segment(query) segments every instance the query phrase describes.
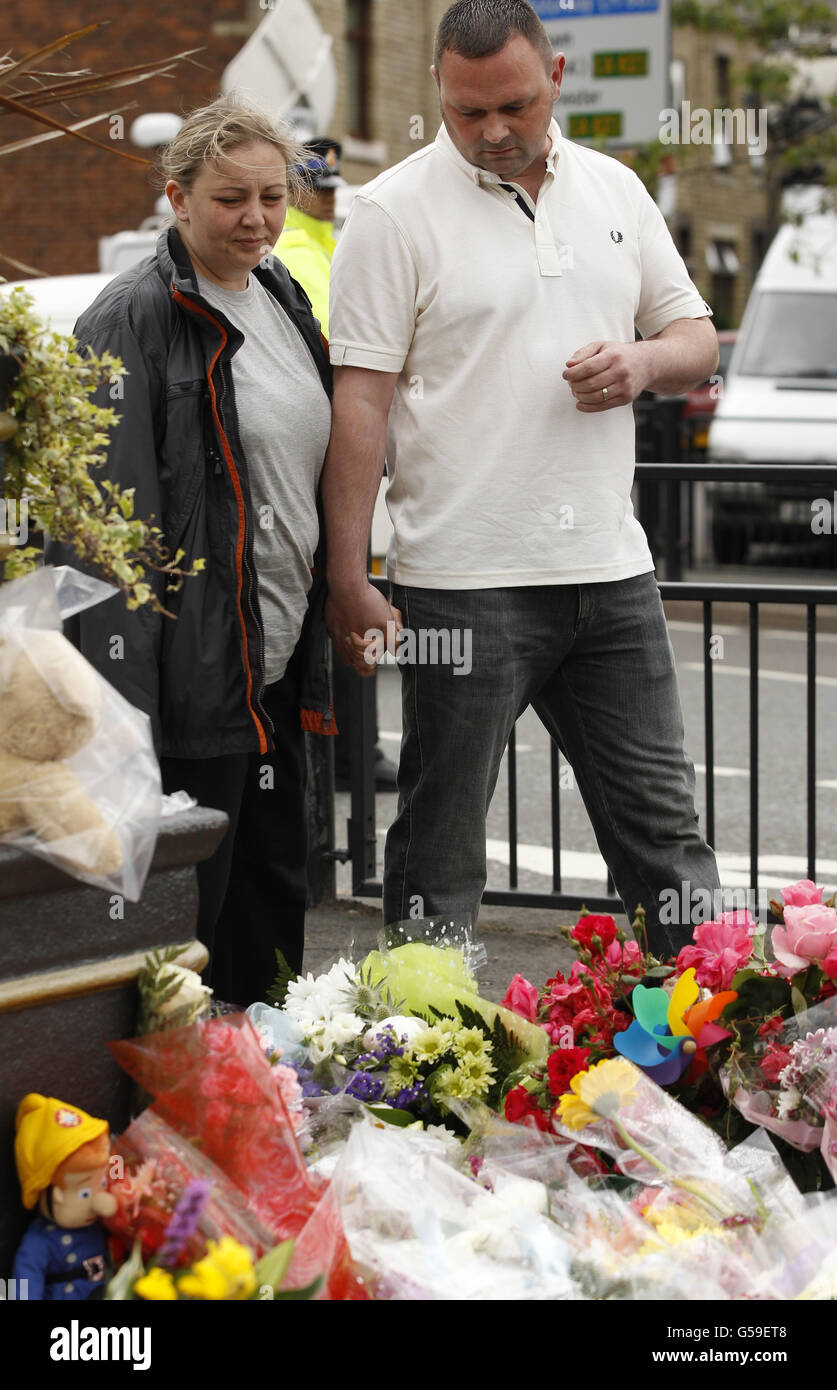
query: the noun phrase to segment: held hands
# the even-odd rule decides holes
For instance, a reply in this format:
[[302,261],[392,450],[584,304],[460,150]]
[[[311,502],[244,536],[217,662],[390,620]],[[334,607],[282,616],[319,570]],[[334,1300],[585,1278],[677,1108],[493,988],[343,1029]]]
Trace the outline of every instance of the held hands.
[[649,366],[646,342],[627,343],[598,341],[587,344],[574,352],[563,375],[577,401],[576,409],[584,413],[598,413],[631,403],[646,387],[649,377]]
[[373,586],[367,583],[364,588],[351,595],[329,593],[325,610],[326,625],[337,652],[344,664],[363,677],[372,676],[376,670],[376,658],[381,649],[381,639],[377,634],[386,639],[386,648],[394,653],[397,635],[402,629],[401,613]]

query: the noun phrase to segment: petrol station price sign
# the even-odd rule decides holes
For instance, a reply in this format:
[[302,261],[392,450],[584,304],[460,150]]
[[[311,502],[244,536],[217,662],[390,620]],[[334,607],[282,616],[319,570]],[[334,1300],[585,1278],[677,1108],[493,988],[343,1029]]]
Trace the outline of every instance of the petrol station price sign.
[[630,146],[658,139],[662,111],[670,105],[669,67],[670,47],[670,0],[532,0],[555,49],[566,54],[562,91],[556,114],[563,131],[571,140],[603,142],[611,146]]

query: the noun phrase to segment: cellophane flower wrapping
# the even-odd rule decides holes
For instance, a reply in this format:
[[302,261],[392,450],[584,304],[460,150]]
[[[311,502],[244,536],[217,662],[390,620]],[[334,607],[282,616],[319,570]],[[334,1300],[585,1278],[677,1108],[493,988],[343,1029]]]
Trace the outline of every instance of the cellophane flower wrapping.
[[292,1237],[296,1243],[286,1282],[288,1287],[303,1287],[322,1275],[326,1278],[318,1297],[341,1300],[366,1297],[352,1266],[333,1186],[308,1172],[282,1094],[282,1088],[247,1016],[235,1014],[196,1023],[190,1027],[109,1044],[119,1064],[155,1099],[151,1110],[210,1159],[242,1194],[250,1211],[271,1232],[274,1243]]
[[[551,1136],[536,1129],[509,1124],[483,1107],[463,1107],[462,1116],[472,1129],[467,1148],[482,1180],[498,1192],[509,1179],[542,1185],[548,1195],[548,1212],[573,1253],[569,1271],[580,1295],[589,1299],[714,1301],[832,1296],[837,1269],[834,1247],[837,1228],[837,1193],[811,1198],[800,1194],[766,1134],[759,1130],[725,1157],[722,1176],[715,1170],[713,1183],[706,1185],[706,1195],[717,1199],[720,1184],[725,1194],[748,1192],[754,1216],[742,1211],[725,1218],[697,1195],[657,1170],[655,1183],[583,1170],[579,1162],[589,1151],[572,1134]],[[593,1125],[580,1132],[587,1139]]]
[[582,1128],[572,1129],[553,1116],[554,1133],[592,1145],[610,1155],[620,1172],[651,1187],[660,1185],[677,1186],[700,1211],[713,1220],[740,1215],[755,1217],[758,1208],[749,1184],[727,1163],[727,1150],[718,1135],[636,1067],[620,1061],[621,1074],[631,1081],[604,1115],[592,1112]]
[[505,1007],[485,999],[480,994],[475,972],[485,961],[485,946],[474,944],[472,928],[440,917],[391,923],[380,936],[378,950],[369,953],[361,965],[362,972],[385,981],[387,990],[402,1012],[433,1019],[436,1011],[449,1016],[457,1016],[457,1002],[479,1013],[490,1027],[498,1017],[508,1032],[512,1032],[534,1060],[545,1060],[549,1041],[543,1030]]
[[728,1097],[748,1122],[759,1125],[805,1153],[820,1149],[831,1174],[837,1181],[837,1155],[834,1130],[837,1113],[837,996],[786,1020],[778,1020],[764,1027],[755,1052],[734,1051],[720,1075]]
[[565,1300],[578,1296],[569,1274],[570,1250],[564,1236],[548,1218],[548,1194],[541,1184],[509,1179],[503,1190],[491,1191],[476,1177],[465,1175],[445,1139],[431,1133],[378,1125],[368,1119],[353,1126],[333,1177],[353,1255],[378,1299],[401,1300]]
[[2,586],[0,598],[0,840],[17,845],[83,881],[138,902],[153,854],[162,808],[161,780],[148,717],[133,707],[63,636],[61,621],[114,595],[113,587],[66,566],[44,568]]
[[190,1182],[201,1179],[210,1186],[194,1231],[177,1263],[185,1266],[204,1256],[207,1242],[228,1235],[250,1248],[257,1258],[273,1247],[276,1238],[248,1207],[245,1194],[232,1183],[217,1165],[151,1109],[144,1111],[112,1145],[111,1172],[116,1167],[112,1159],[121,1159],[121,1176],[112,1178],[108,1188],[120,1204],[116,1213],[103,1221],[110,1234],[118,1239],[125,1255],[129,1254],[135,1240],[140,1239],[144,1263],[157,1256],[176,1206]]

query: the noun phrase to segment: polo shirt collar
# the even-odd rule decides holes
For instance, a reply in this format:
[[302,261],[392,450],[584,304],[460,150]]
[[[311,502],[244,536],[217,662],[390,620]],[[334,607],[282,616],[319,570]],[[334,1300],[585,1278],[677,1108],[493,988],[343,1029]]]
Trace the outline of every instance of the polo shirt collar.
[[[443,122],[437,134],[436,143],[445,153],[474,184],[479,185],[485,183],[500,184],[503,180],[499,176],[470,163],[456,147]],[[560,150],[561,132],[556,120],[552,118],[548,132],[551,138],[551,147],[545,161],[547,170],[557,177]]]

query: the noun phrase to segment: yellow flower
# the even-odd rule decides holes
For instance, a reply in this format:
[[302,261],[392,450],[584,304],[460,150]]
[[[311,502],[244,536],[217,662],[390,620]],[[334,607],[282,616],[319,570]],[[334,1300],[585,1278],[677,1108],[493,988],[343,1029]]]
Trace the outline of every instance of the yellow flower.
[[656,1228],[662,1230],[663,1226],[674,1227],[688,1234],[701,1233],[708,1229],[702,1216],[684,1203],[668,1203],[664,1205],[656,1204],[645,1207],[642,1212],[643,1218]]
[[413,1041],[410,1051],[412,1060],[419,1065],[426,1063],[432,1063],[442,1056],[448,1047],[448,1039],[438,1027],[430,1026]]
[[139,1297],[146,1300],[163,1301],[177,1301],[177,1293],[172,1275],[168,1271],[158,1267],[153,1267],[134,1283],[134,1293]]
[[207,1300],[245,1300],[256,1289],[256,1279],[251,1251],[229,1236],[223,1236],[219,1242],[207,1241],[207,1255],[195,1264],[190,1272],[180,1277],[178,1287],[181,1292],[192,1298]]
[[468,1056],[484,1056],[486,1051],[486,1040],[482,1031],[477,1028],[460,1028],[452,1040],[453,1051],[458,1058],[464,1058]]
[[614,1118],[621,1106],[634,1092],[638,1076],[631,1064],[621,1058],[605,1059],[573,1077],[570,1083],[571,1090],[560,1098],[558,1105],[559,1120],[571,1129],[580,1130],[599,1118]]

